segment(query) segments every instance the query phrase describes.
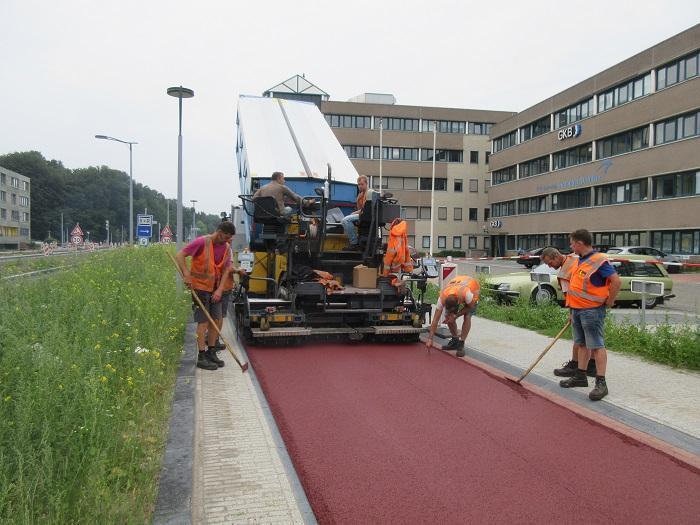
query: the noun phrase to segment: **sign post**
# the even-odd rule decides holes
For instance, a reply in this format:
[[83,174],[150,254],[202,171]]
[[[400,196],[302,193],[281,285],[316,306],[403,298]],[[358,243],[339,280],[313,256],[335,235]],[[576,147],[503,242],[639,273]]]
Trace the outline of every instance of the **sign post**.
[[71,230],[70,235],[71,240],[69,241],[73,244],[77,246],[83,244],[83,238],[84,234],[79,224],[80,223],[76,223],[75,227]]
[[664,292],[664,283],[662,282],[638,280],[631,280],[631,292],[634,293],[641,294],[640,325],[641,330],[645,330],[646,326],[646,300],[648,296],[663,296]]
[[153,219],[153,215],[143,214],[137,214],[137,232],[138,242],[140,246],[148,246],[150,239],[152,235]]

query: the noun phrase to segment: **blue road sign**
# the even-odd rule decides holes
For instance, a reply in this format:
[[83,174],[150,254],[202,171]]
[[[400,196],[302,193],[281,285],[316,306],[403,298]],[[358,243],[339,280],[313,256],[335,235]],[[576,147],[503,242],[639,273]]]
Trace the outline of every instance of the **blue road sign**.
[[137,227],[137,236],[139,237],[143,237],[150,238],[152,234],[152,226],[150,225],[145,225],[139,224]]

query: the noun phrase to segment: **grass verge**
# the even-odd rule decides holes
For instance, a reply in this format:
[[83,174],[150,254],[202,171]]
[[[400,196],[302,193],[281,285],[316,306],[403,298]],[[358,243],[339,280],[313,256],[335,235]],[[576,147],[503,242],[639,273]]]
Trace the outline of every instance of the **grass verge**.
[[[606,320],[605,335],[607,348],[613,351],[638,355],[655,362],[691,370],[700,370],[700,325],[680,325],[660,324],[654,331],[641,329],[635,325],[614,323],[609,315]],[[488,289],[482,285],[482,295],[476,316],[532,330],[553,337],[566,322],[569,311],[554,304],[538,306],[523,298],[511,304],[501,304],[489,295]],[[434,305],[437,301],[438,289],[436,285],[429,284],[426,300]],[[572,332],[569,328],[562,337],[572,339]]]
[[63,272],[34,279],[18,279],[0,283],[0,483],[0,523],[147,523],[153,510],[175,376],[181,353],[189,302],[184,297],[176,302],[174,276],[162,247],[144,249],[122,249],[78,259],[75,266]]

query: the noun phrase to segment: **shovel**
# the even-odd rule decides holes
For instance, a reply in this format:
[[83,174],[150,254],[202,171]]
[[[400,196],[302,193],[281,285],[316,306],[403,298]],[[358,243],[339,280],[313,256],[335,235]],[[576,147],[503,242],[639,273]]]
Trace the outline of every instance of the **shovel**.
[[560,338],[567,329],[571,324],[571,320],[569,319],[564,326],[555,337],[549,344],[540,354],[537,358],[531,365],[517,380],[507,376],[505,378],[519,385],[524,378],[529,374],[551,348]]

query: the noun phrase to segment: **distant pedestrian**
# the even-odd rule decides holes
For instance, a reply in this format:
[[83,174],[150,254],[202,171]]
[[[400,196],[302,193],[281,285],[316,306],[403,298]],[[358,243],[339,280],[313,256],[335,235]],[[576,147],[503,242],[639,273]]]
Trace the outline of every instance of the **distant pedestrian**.
[[[569,288],[569,281],[578,261],[578,257],[574,254],[564,255],[557,248],[551,247],[547,247],[542,251],[541,258],[542,263],[559,270],[557,276],[558,281],[565,298]],[[578,368],[578,357],[580,345],[574,342],[572,346],[572,358],[560,368],[554,370],[555,375],[561,377],[569,377],[573,376]],[[587,365],[587,375],[591,377],[596,377],[596,367],[594,359],[590,359]]]
[[592,353],[595,360],[597,372],[595,387],[589,394],[589,398],[594,401],[602,400],[608,393],[606,381],[607,353],[604,341],[604,330],[606,307],[612,307],[620,288],[620,280],[614,268],[608,261],[606,256],[593,250],[592,245],[592,236],[588,230],[582,229],[570,233],[570,246],[573,252],[579,256],[577,263],[571,274],[567,296],[567,304],[571,309],[571,317],[575,343],[579,343],[578,367],[574,375],[565,380],[560,381],[560,386],[564,388],[589,386],[585,368],[580,368],[587,365]]
[[[471,317],[476,311],[479,299],[480,287],[479,282],[475,279],[465,275],[453,278],[441,293],[434,314],[425,346],[431,347],[436,330],[444,312],[444,322],[448,327],[452,336],[449,342],[442,348],[448,350],[457,350],[456,356],[461,357],[465,356],[464,344],[471,327]],[[458,334],[456,321],[460,317],[464,318],[461,330]]]
[[[231,263],[228,253],[230,241],[236,230],[231,222],[221,222],[214,234],[201,236],[192,241],[176,254],[176,260],[182,273],[185,284],[194,291],[214,321],[222,319],[221,299],[224,289],[224,282],[222,278],[224,271]],[[216,339],[216,329],[211,326],[205,314],[193,298],[194,319],[197,324],[197,338],[198,354],[197,367],[208,370],[214,370],[224,366],[224,362],[217,357],[214,347]],[[187,268],[186,257],[191,257],[191,268]]]

